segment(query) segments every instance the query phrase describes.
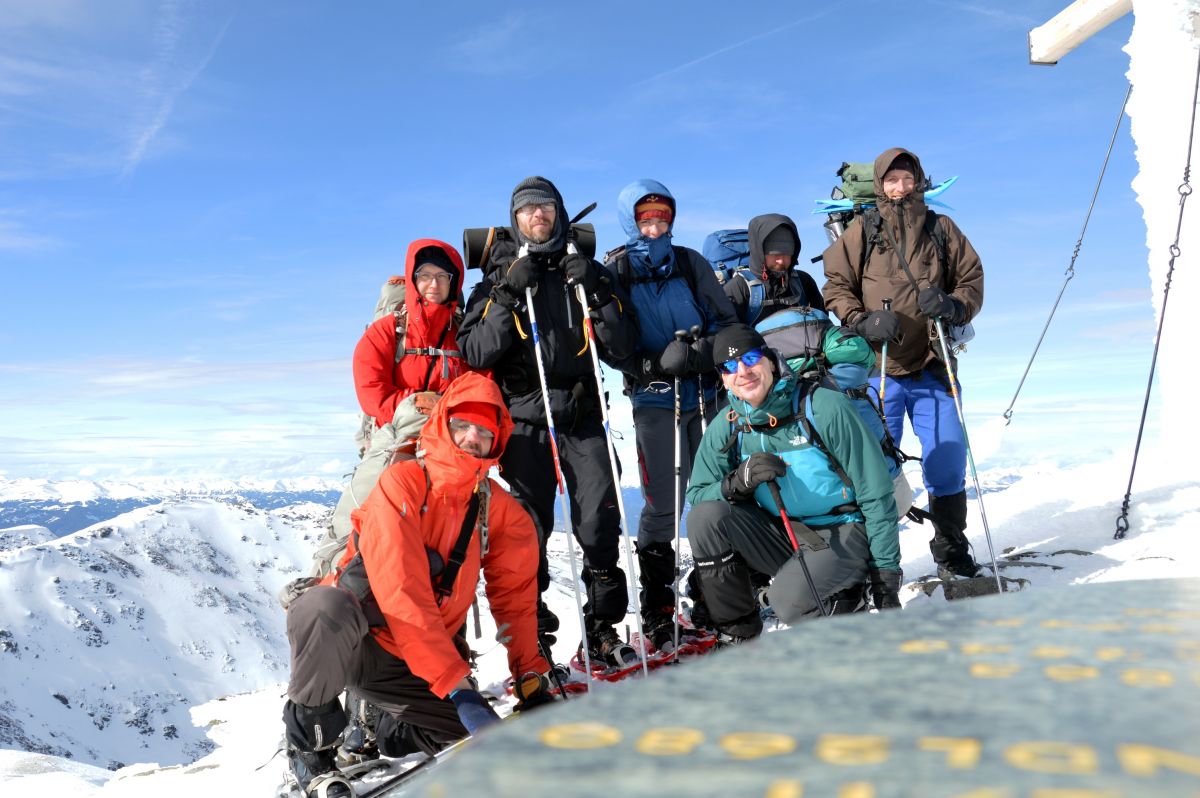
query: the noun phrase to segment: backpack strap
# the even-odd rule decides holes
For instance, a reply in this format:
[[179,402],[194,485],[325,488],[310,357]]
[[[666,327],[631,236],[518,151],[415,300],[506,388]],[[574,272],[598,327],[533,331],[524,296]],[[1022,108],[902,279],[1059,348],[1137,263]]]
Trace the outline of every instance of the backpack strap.
[[[473,494],[469,504],[457,539],[440,577],[435,580],[434,589],[438,607],[442,604],[445,598],[451,595],[458,574],[465,560],[470,540],[481,514],[486,519],[487,512],[486,505],[491,490],[485,479]],[[481,544],[481,558],[486,552],[486,520],[484,520]]]
[[752,326],[757,320],[761,312],[764,303],[766,288],[761,278],[753,273],[748,267],[743,266],[738,268],[735,273],[746,282],[748,289],[748,300],[745,323]]

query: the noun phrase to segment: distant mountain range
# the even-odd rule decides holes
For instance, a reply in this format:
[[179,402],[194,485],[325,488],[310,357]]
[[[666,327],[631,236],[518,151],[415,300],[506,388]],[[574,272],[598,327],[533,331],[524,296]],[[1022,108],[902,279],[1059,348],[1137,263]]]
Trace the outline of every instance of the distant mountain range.
[[27,479],[0,481],[0,529],[24,525],[47,527],[55,537],[69,534],[132,510],[170,500],[204,497],[245,500],[258,509],[271,510],[299,503],[311,503],[334,506],[342,490],[341,481],[318,478],[284,480],[217,480],[201,482],[166,479],[150,479],[117,482],[57,481]]
[[[150,495],[35,496],[5,497],[0,544],[0,746],[42,752],[112,769],[129,762],[187,763],[206,753],[212,744],[190,720],[189,708],[211,699],[285,682],[289,667],[284,615],[274,595],[285,582],[305,571],[329,512],[328,491],[320,487],[204,494],[194,485],[167,499]],[[126,502],[146,504],[62,537],[45,525],[10,526],[10,508],[23,506],[27,512],[60,513],[55,523],[66,524]],[[289,497],[312,494],[324,499],[279,506]]]

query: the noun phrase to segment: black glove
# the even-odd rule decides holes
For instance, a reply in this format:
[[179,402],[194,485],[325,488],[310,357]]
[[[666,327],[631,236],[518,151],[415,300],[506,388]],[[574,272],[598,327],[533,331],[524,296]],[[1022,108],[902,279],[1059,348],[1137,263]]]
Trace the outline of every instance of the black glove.
[[519,699],[513,710],[522,713],[554,702],[554,698],[549,691],[549,683],[545,676],[536,672],[530,672],[523,675],[514,685],[514,694]]
[[756,452],[726,475],[722,481],[721,490],[725,499],[731,503],[750,501],[758,485],[783,476],[787,470],[785,462],[775,454],[763,452]]
[[900,570],[869,568],[869,588],[875,607],[880,610],[901,608],[901,604],[898,594],[903,576]]
[[536,289],[538,277],[538,269],[533,257],[525,256],[514,260],[505,271],[501,284],[511,292],[523,298],[526,288]]
[[962,304],[939,288],[935,286],[930,286],[920,291],[918,298],[918,304],[922,313],[930,318],[940,318],[948,324],[958,324],[965,314]]
[[853,328],[858,334],[871,341],[883,342],[895,340],[900,331],[899,319],[891,310],[876,310],[867,314],[855,324]]
[[663,373],[680,378],[691,376],[699,372],[700,362],[700,355],[692,345],[685,341],[676,339],[668,343],[658,359],[658,367]]
[[603,269],[597,262],[579,253],[570,253],[562,260],[562,266],[566,280],[571,286],[582,285],[587,296],[589,307],[595,309],[605,305],[611,300],[611,292],[608,278]]

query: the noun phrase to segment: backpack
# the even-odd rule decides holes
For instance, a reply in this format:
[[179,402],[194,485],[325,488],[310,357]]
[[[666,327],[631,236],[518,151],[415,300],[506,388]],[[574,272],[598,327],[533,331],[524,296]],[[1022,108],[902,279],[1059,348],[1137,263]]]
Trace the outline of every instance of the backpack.
[[703,245],[702,254],[712,267],[719,283],[723,286],[736,275],[745,280],[749,289],[747,309],[747,323],[753,324],[760,312],[765,298],[765,287],[760,276],[754,274],[750,268],[749,240],[748,229],[726,229],[715,231],[707,236]]
[[[394,316],[396,321],[396,342],[395,363],[399,363],[405,354],[443,354],[448,357],[463,357],[458,350],[445,350],[430,348],[406,348],[407,308],[405,304],[406,280],[404,276],[394,275],[386,280],[381,287],[379,297],[375,306],[372,322],[377,321],[384,316],[390,314]],[[365,455],[377,426],[374,418],[362,412],[360,416],[360,425],[354,436],[360,458]],[[455,314],[455,325],[461,324],[463,316],[461,296]]]
[[833,198],[851,200],[856,205],[873,204],[876,200],[874,185],[874,164],[862,162],[843,162],[836,174],[842,181],[840,185],[834,189]]
[[847,328],[834,326],[824,311],[806,307],[780,310],[760,322],[755,326],[766,342],[787,364],[795,374],[803,376],[814,375],[816,383],[844,394],[851,400],[863,421],[878,439],[891,475],[895,479],[902,471],[903,463],[913,458],[901,452],[888,430],[878,399],[868,381],[869,372],[875,365],[875,355],[868,341]]

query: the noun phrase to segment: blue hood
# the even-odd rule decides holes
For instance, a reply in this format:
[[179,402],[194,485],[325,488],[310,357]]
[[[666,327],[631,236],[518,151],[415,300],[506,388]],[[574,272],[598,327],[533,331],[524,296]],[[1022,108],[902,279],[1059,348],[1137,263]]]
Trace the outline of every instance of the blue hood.
[[[627,236],[626,253],[635,272],[646,277],[656,270],[666,274],[672,269],[674,257],[671,245],[671,234],[677,209],[674,197],[664,185],[652,179],[640,179],[624,187],[618,196],[617,207],[618,220]],[[634,207],[639,200],[650,194],[657,194],[668,200],[672,208],[671,227],[667,234],[657,239],[651,240],[641,235],[634,217]]]

